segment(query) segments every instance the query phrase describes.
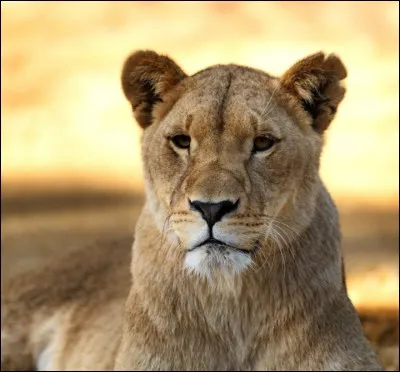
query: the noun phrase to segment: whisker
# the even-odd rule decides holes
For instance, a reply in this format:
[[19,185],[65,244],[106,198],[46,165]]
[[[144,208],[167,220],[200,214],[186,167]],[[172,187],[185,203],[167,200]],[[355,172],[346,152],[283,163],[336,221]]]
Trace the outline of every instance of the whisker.
[[[293,242],[288,240],[290,240],[290,239],[287,232],[280,226],[276,226],[280,231],[279,233],[276,229],[275,231],[278,235],[282,237],[288,248],[289,251],[294,261],[295,259],[294,251]],[[285,239],[284,240],[284,236],[285,236],[286,236],[287,240]],[[284,235],[283,237],[282,236],[281,233]]]
[[[256,222],[252,223],[240,222],[233,221],[228,223],[227,226],[244,226],[253,227],[262,226],[266,223],[265,222],[270,222],[268,221],[273,220],[275,224],[276,223],[282,225],[293,233],[295,237],[299,236],[300,232],[296,229],[296,225],[295,224],[291,222],[291,225],[285,222],[285,220],[281,218],[276,216],[272,216],[264,214],[255,214],[253,215],[243,215],[243,216],[256,218],[258,220],[266,221],[264,222]],[[295,226],[290,226],[293,225]]]
[[[271,220],[271,221],[267,228],[272,231],[265,232],[265,231],[258,232],[258,235],[262,237],[266,240],[270,238],[275,245],[278,245],[280,251],[282,255],[283,252],[286,246],[292,258],[295,259],[293,241],[291,238],[298,236],[291,231],[286,231],[283,227],[276,224],[277,220]],[[251,231],[251,233],[257,234],[257,231]],[[281,245],[284,244],[284,246]]]
[[269,111],[269,108],[273,98],[277,91],[280,86],[279,80],[273,91],[268,101],[264,110],[260,115],[262,119],[265,119],[268,115],[276,106],[277,102],[276,101],[274,105]]
[[[166,234],[165,233],[165,228],[168,224],[169,226],[169,221],[171,217],[171,215],[168,215],[165,220],[163,226],[161,234],[160,244],[159,249],[161,249],[161,247],[164,242],[164,238]],[[168,229],[167,230],[168,232]]]
[[187,219],[181,219],[175,220],[171,219],[171,223],[173,223],[177,224],[183,222],[195,222],[195,220]]
[[[281,242],[278,237],[278,239],[275,240],[277,244],[278,248],[279,251],[282,259],[283,271],[283,278],[285,282],[286,271],[286,267],[285,256],[283,253],[283,250],[281,244]],[[280,234],[279,236],[281,236]],[[276,231],[275,232],[276,234]]]
[[[268,239],[271,232],[272,225],[272,221],[271,221],[267,229],[268,229],[266,233],[267,234],[266,238]],[[264,262],[258,270],[257,272],[261,270],[264,266],[265,264],[268,260],[268,256],[267,256],[264,261]]]
[[173,216],[179,216],[192,214],[190,212],[186,211],[176,211],[178,212],[174,212],[170,215]]

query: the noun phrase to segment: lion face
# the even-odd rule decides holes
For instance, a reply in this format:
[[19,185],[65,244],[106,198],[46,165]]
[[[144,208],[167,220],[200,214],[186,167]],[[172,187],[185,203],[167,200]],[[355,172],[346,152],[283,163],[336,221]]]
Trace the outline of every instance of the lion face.
[[318,168],[323,139],[322,134],[335,114],[337,106],[345,93],[339,82],[346,74],[338,57],[317,54],[299,62],[281,78],[272,77],[261,71],[235,65],[215,66],[189,77],[170,59],[151,52],[137,52],[129,58],[125,64],[122,77],[124,92],[132,104],[137,121],[143,128],[142,149],[146,188],[148,200],[161,232],[168,231],[171,247],[185,252],[185,266],[196,273],[208,276],[219,270],[239,273],[253,263],[262,262],[271,251],[285,249],[308,225],[312,217],[319,184]]

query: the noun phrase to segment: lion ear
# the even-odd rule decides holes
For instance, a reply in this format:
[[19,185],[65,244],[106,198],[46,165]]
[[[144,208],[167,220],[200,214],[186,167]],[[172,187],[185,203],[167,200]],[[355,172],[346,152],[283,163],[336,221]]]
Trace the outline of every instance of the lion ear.
[[128,57],[123,67],[121,77],[122,86],[124,94],[131,104],[136,119],[142,128],[148,127],[153,122],[153,113],[154,105],[158,102],[163,102],[163,96],[168,92],[182,80],[187,76],[177,64],[167,56],[160,55],[152,51],[137,51]]
[[346,68],[338,57],[332,54],[326,56],[321,52],[309,56],[301,60],[292,66],[281,78],[281,86],[298,99],[303,107],[313,118],[313,128],[319,133],[323,133],[328,127],[335,115],[338,106],[344,97],[345,93],[345,88],[341,85],[341,81],[347,76]]

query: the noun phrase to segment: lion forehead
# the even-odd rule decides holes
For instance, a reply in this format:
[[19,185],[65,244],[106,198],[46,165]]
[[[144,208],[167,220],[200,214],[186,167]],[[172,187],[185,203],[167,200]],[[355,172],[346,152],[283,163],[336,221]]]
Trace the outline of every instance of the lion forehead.
[[277,107],[273,98],[277,88],[277,79],[270,76],[260,71],[234,65],[212,67],[192,76],[185,82],[183,92],[164,120],[165,127],[174,126],[188,131],[192,128],[209,131],[216,129],[220,132],[227,126],[234,126],[238,129],[254,129],[255,123],[261,121],[266,113],[271,114]]

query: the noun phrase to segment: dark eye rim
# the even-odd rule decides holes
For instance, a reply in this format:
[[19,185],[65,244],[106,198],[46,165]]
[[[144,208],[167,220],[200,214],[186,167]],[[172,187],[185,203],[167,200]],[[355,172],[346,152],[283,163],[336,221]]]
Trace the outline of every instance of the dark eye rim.
[[[256,136],[253,141],[253,146],[252,153],[260,153],[265,152],[273,148],[277,143],[281,141],[281,140],[271,135],[258,135],[260,136]],[[267,147],[264,149],[256,149],[256,147],[255,142],[257,138],[266,138],[271,141],[271,145]]]
[[[180,134],[172,136],[171,136],[168,138],[171,143],[176,147],[180,149],[186,149],[186,150],[190,148],[191,141],[191,137],[185,134]],[[183,146],[179,143],[179,139],[185,139],[183,138],[188,139],[188,145]]]

